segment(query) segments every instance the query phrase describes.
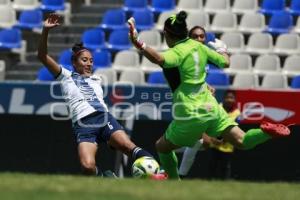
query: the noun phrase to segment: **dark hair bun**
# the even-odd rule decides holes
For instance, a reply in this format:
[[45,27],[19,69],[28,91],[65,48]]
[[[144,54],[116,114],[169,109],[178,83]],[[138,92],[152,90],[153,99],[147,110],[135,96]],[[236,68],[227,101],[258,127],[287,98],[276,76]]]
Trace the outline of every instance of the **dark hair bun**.
[[74,53],[84,48],[82,41],[81,43],[75,43],[73,47],[72,46],[72,50]]
[[179,23],[183,23],[187,17],[187,13],[185,11],[181,11],[176,15],[176,19],[177,18]]

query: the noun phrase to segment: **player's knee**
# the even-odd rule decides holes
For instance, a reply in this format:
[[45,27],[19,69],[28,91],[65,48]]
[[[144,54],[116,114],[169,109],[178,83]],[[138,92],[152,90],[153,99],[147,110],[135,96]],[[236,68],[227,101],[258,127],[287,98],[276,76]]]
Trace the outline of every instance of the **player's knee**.
[[81,166],[84,172],[88,174],[93,174],[95,172],[96,168],[96,164],[94,160],[90,160],[86,159],[85,160],[81,160]]

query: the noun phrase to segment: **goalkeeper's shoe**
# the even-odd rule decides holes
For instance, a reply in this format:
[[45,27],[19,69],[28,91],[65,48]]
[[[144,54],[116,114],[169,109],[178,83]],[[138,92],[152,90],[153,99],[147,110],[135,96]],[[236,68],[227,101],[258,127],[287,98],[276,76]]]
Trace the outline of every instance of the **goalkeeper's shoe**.
[[262,122],[262,125],[261,123],[260,127],[262,130],[264,132],[268,134],[274,138],[277,137],[282,137],[289,136],[290,134],[290,129],[286,126],[282,124],[277,124],[266,122]]
[[163,173],[153,174],[152,175],[151,174],[150,179],[155,180],[164,180],[168,179],[168,174],[165,172],[161,172]]

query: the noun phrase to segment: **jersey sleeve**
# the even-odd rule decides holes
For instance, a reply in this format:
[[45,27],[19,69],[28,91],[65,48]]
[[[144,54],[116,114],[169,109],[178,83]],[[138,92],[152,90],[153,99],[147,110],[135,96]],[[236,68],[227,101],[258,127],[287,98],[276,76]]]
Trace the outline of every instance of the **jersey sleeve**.
[[181,61],[181,57],[175,50],[171,49],[170,49],[166,51],[161,54],[164,58],[164,61],[163,68],[171,68],[178,67],[180,65]]
[[59,81],[63,79],[64,77],[68,77],[71,76],[72,72],[71,74],[71,71],[68,70],[61,66],[60,65],[60,69],[61,69],[59,74],[56,78],[57,81]]
[[226,60],[223,55],[222,55],[206,46],[204,46],[206,52],[208,57],[208,60],[216,65],[221,68],[225,68],[224,67],[226,64],[227,63]]

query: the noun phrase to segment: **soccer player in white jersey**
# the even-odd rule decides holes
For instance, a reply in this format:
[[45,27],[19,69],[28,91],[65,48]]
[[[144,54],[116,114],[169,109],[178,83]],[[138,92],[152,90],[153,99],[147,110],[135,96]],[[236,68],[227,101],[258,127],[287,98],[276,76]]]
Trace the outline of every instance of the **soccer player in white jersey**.
[[[141,148],[137,147],[129,138],[122,127],[109,112],[103,100],[103,91],[100,84],[101,78],[92,75],[93,60],[91,52],[80,44],[75,45],[72,49],[73,53],[72,57],[72,61],[74,72],[69,71],[61,66],[52,58],[47,54],[47,45],[48,31],[60,25],[60,17],[56,14],[51,14],[44,23],[43,29],[38,49],[38,59],[44,64],[57,80],[61,82],[62,93],[70,109],[72,119],[73,129],[78,145],[78,153],[83,172],[88,175],[102,175],[96,164],[95,158],[100,142],[106,143],[112,147],[123,152],[124,153],[134,160],[144,156],[152,156],[151,154]],[[163,177],[159,177],[156,179],[160,179]]]

